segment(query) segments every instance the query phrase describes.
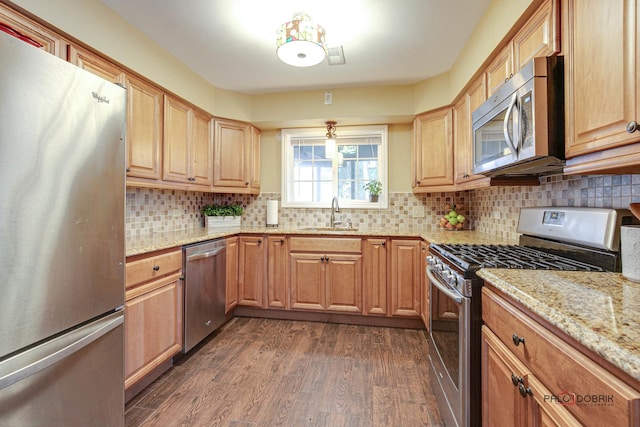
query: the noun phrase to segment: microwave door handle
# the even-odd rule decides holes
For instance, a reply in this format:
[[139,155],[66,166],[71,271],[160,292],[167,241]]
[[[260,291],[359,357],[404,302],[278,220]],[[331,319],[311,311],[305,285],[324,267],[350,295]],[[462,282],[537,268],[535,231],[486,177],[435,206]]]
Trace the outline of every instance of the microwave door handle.
[[513,141],[509,133],[508,127],[509,119],[510,118],[514,108],[516,108],[517,100],[518,99],[517,94],[514,94],[505,115],[503,126],[503,130],[506,141],[511,150],[513,158],[517,160],[517,151]]
[[522,147],[523,141],[524,136],[522,132],[523,117],[522,116],[523,112],[522,103],[520,97],[516,95],[515,98],[515,102],[514,127],[514,136],[518,135],[515,140],[516,144],[515,145],[516,154],[516,158],[518,158]]

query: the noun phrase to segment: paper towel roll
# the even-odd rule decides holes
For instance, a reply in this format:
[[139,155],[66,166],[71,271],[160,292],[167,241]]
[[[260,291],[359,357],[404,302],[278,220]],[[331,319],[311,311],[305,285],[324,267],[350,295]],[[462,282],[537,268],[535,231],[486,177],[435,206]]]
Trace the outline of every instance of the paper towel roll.
[[278,200],[267,200],[267,205],[266,226],[278,226]]
[[621,247],[622,273],[626,278],[633,281],[640,282],[640,226],[621,226]]

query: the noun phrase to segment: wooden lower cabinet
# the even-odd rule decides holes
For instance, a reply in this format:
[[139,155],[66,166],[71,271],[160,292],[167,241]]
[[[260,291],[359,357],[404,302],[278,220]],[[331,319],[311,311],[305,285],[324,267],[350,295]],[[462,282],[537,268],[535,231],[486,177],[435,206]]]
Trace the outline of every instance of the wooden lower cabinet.
[[159,375],[157,369],[168,361],[181,350],[183,338],[183,302],[182,261],[181,250],[178,248],[173,250],[163,251],[142,256],[132,257],[127,260],[127,285],[125,297],[125,389],[128,389],[152,373]]
[[429,281],[426,275],[426,271],[427,265],[426,257],[428,254],[428,249],[429,243],[422,240],[421,245],[421,256],[420,279],[421,310],[421,317],[423,321],[425,328],[429,329],[430,325],[429,324],[430,303],[429,294]]
[[288,288],[286,279],[288,262],[287,253],[287,241],[285,235],[268,237],[267,258],[267,303],[268,307],[272,308],[289,309],[289,304]]
[[261,235],[257,236],[240,236],[238,243],[238,305],[257,307],[263,308],[263,304],[265,300],[263,287],[264,279],[265,250],[264,237]]
[[[482,340],[483,424],[488,426],[499,425],[547,426],[594,425],[637,426],[640,419],[640,391],[630,385],[614,374],[615,370],[603,368],[604,360],[596,361],[598,356],[592,354],[580,344],[570,344],[562,331],[554,331],[540,324],[506,298],[490,289],[490,284],[486,284],[482,291],[482,314],[484,322]],[[594,395],[599,404],[591,403]]]
[[226,272],[225,313],[229,313],[231,311],[237,306],[238,302],[238,237],[231,237],[226,239]]
[[387,250],[388,244],[386,238],[367,238],[364,242],[364,272],[363,295],[363,314],[368,315],[387,315],[389,311],[387,298],[388,294],[387,290],[388,284],[388,263]]
[[292,237],[289,241],[290,293],[291,303],[291,309],[334,311],[346,313],[362,313],[362,242],[361,238]]
[[566,407],[549,401],[552,395],[542,384],[506,347],[487,327],[483,325],[482,336],[482,374],[483,426],[581,426],[580,422],[573,417]]
[[421,295],[420,291],[421,279],[420,271],[422,263],[421,260],[421,240],[392,239],[391,244],[391,285],[390,308],[392,316],[411,317],[420,317],[420,299]]

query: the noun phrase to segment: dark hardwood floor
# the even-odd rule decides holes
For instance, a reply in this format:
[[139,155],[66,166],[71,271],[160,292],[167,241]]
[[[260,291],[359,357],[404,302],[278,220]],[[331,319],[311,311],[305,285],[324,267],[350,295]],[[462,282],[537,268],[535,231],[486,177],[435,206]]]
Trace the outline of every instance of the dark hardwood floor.
[[424,331],[419,330],[252,318],[236,318],[177,362],[175,366],[130,401],[125,408],[126,426],[340,426],[441,426],[442,422],[428,378],[429,369],[428,352]]

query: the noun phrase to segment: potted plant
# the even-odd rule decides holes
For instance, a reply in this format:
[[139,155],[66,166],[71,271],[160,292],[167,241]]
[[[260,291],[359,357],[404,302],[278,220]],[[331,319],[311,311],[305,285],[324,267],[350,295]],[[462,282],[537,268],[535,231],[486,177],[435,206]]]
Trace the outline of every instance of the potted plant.
[[241,224],[241,216],[244,212],[243,206],[238,204],[210,204],[203,207],[202,211],[205,218],[205,227],[212,229],[240,228]]
[[378,180],[371,180],[362,187],[369,193],[369,198],[370,202],[377,202],[382,188],[382,183]]

